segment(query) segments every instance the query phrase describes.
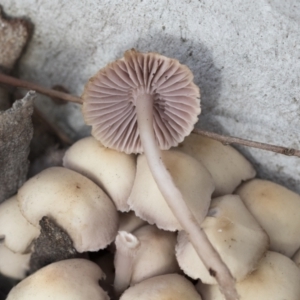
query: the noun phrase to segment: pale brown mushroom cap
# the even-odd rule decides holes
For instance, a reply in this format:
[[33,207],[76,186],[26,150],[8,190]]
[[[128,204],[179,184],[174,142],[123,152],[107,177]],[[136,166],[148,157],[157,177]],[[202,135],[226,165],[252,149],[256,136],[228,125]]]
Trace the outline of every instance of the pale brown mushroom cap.
[[168,274],[166,275],[162,275],[150,278],[147,279],[126,290],[121,297],[120,300],[171,300],[202,300],[201,296],[197,292],[195,288],[192,283],[182,276],[177,274]]
[[106,276],[99,267],[94,263],[88,260],[82,259],[70,259],[53,263],[41,269],[22,281],[12,289],[7,298],[7,300],[32,300],[36,299],[41,300],[48,300],[52,299],[59,300],[85,300],[89,299],[98,300],[109,300],[107,293],[99,286],[98,281]]
[[256,175],[256,171],[248,160],[243,155],[230,145],[225,145],[216,140],[192,133],[176,148],[173,150],[181,151],[199,160],[208,170],[212,175],[215,185],[215,190],[213,194],[213,197],[221,196],[233,193],[233,192],[241,182],[251,179]]
[[[214,190],[214,184],[211,175],[201,163],[192,157],[178,151],[169,150],[167,151],[162,151],[161,156],[163,162],[170,173],[176,185],[181,192],[189,207],[194,214],[198,222],[202,222],[208,211],[212,194]],[[130,209],[134,211],[137,216],[151,224],[155,224],[158,228],[171,231],[182,230],[182,227],[170,209],[162,195],[155,181],[147,163],[146,156],[143,154],[138,156],[136,177],[128,202]]]
[[267,233],[270,239],[270,250],[279,252],[291,258],[300,246],[300,220],[299,216],[300,206],[300,195],[280,185],[270,181],[258,179],[254,179],[245,183],[238,188],[236,192],[239,195],[246,206],[258,222]]
[[118,210],[123,211],[129,210],[129,207],[126,202],[132,188],[136,170],[136,159],[135,155],[129,155],[105,147],[93,137],[86,137],[76,142],[67,150],[63,159],[63,166],[73,170],[89,178],[104,190],[114,202]]
[[128,153],[139,153],[143,152],[138,130],[135,102],[138,95],[146,93],[154,96],[154,117],[153,126],[157,142],[161,150],[165,150],[180,143],[191,132],[200,112],[200,94],[199,89],[193,82],[193,74],[185,65],[181,65],[178,60],[173,59],[154,53],[141,53],[134,50],[127,50],[123,58],[109,64],[88,81],[82,96],[83,102],[83,112],[86,123],[92,126],[92,135],[107,147]]
[[156,276],[165,274],[176,273],[180,271],[175,255],[176,233],[167,231],[159,230],[156,226],[148,225],[138,229],[133,233],[140,242],[140,248],[138,251],[133,264],[133,272],[130,285],[133,285],[146,279]]
[[[257,268],[259,262],[267,250],[269,244],[269,240],[267,235],[255,219],[247,209],[241,200],[237,195],[227,195],[213,199],[209,213],[201,225],[211,243],[218,252],[224,262],[228,267],[233,277],[239,282],[243,280],[247,275]],[[194,279],[201,279],[202,282],[208,284],[217,284],[215,278],[211,276],[203,264],[189,240],[187,235],[184,231],[180,231],[178,237],[178,243],[176,247],[176,253],[177,259],[182,270],[189,276]]]
[[[269,251],[261,260],[257,270],[253,272],[244,280],[236,284],[236,287],[241,300],[300,300],[300,271],[296,264],[287,257],[279,253]],[[220,292],[217,285],[204,285],[199,282],[196,287],[197,289],[205,300],[224,300],[224,296]]]
[[39,222],[43,216],[47,216],[54,220],[57,224],[68,233],[73,242],[74,246],[78,252],[97,251],[104,248],[113,241],[116,236],[118,227],[118,213],[113,203],[100,187],[90,180],[80,174],[68,169],[60,167],[52,167],[41,172],[30,179],[18,190],[18,199],[20,207],[22,213],[29,222],[39,228]]
[[20,280],[26,277],[26,273],[29,269],[29,262],[31,254],[32,253],[25,254],[15,253],[13,252],[9,249],[2,243],[0,243],[0,273],[11,278]]
[[30,224],[22,214],[19,208],[18,204],[17,195],[14,196],[1,203],[0,208],[0,236],[5,237],[3,242],[7,248],[14,252],[19,253],[24,253],[29,251],[29,248],[33,240],[38,237],[40,233],[39,229]]

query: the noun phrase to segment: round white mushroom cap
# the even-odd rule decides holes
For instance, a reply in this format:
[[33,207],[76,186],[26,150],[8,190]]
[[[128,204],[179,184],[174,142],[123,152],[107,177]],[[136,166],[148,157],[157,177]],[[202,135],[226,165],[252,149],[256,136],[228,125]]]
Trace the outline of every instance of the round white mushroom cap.
[[63,159],[63,166],[73,170],[89,178],[97,184],[108,194],[115,204],[118,210],[123,211],[128,211],[129,207],[127,203],[127,200],[132,188],[136,170],[136,159],[135,155],[130,155],[104,147],[99,141],[92,137],[88,137],[80,140],[71,146],[67,151]]
[[[228,195],[213,199],[208,215],[205,219],[201,226],[207,235],[208,238],[221,257],[224,262],[228,267],[236,281],[241,281],[251,272],[256,269],[259,262],[263,255],[267,250],[269,243],[268,236],[251,214],[237,195]],[[176,254],[179,265],[184,272],[193,279],[198,279],[207,284],[217,284],[215,278],[211,276],[197,255],[185,232],[181,231],[178,236],[178,242],[176,248]]]
[[53,167],[45,170],[28,180],[18,191],[18,199],[21,211],[28,221],[35,226],[39,227],[39,222],[43,216],[50,217],[63,229],[68,233],[72,240],[77,252],[96,251],[104,248],[113,241],[117,233],[118,225],[118,213],[113,203],[100,187],[87,178],[78,173],[62,167]]
[[84,259],[70,259],[53,263],[41,269],[22,281],[12,289],[7,298],[7,300],[47,300],[51,299],[60,300],[85,300],[89,299],[98,300],[110,300],[106,293],[99,285],[98,281],[106,275],[102,271],[96,264]]
[[150,278],[143,281],[126,290],[121,297],[120,300],[171,300],[200,300],[202,299],[196,290],[192,283],[182,276],[177,274],[169,274],[165,275],[162,275]]
[[291,258],[300,246],[300,220],[299,216],[300,206],[300,195],[297,194],[278,184],[265,180],[255,179],[241,185],[236,192],[241,198],[248,209],[267,233],[270,239],[270,250],[279,252]]
[[[181,192],[189,207],[194,214],[197,220],[202,221],[206,215],[209,207],[214,186],[211,175],[203,165],[195,159],[181,152],[169,150],[170,151],[162,151],[162,159],[173,179],[175,184]],[[145,155],[139,155],[137,161],[137,170],[134,185],[128,200],[131,209],[135,211],[136,215],[151,224],[155,224],[159,228],[172,231],[181,230],[182,228],[168,206],[157,185],[148,166],[147,160]]]
[[13,252],[9,249],[2,243],[0,243],[0,273],[11,278],[20,280],[26,277],[26,273],[29,269],[29,264],[31,253],[24,254],[16,253]]
[[[253,272],[244,280],[236,284],[236,287],[241,300],[300,300],[300,271],[297,267],[294,262],[287,257],[279,253],[273,252],[267,252],[259,264],[258,269]],[[220,292],[217,285],[205,285],[198,282],[197,287],[204,300],[224,300],[223,296]]]
[[138,250],[133,263],[133,271],[130,285],[133,285],[146,279],[152,277],[165,274],[179,272],[180,270],[175,255],[176,233],[159,230],[156,226],[148,225],[140,228],[133,232],[133,235],[139,240],[140,244],[139,250]]
[[39,229],[29,223],[23,215],[22,215],[18,205],[17,196],[15,195],[0,204],[0,236],[4,237],[4,243],[7,248],[16,253],[23,253],[28,252],[31,244],[34,239],[38,237],[39,233]]
[[196,134],[190,134],[175,150],[181,151],[199,160],[208,170],[212,175],[215,185],[215,190],[213,194],[214,197],[231,194],[241,182],[255,177],[256,172],[251,164],[244,156],[231,146],[223,144],[215,140]]

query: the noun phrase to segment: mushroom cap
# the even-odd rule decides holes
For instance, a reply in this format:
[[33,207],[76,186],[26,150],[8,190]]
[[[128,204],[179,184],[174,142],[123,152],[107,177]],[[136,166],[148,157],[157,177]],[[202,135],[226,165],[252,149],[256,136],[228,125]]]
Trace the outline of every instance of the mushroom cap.
[[[267,235],[255,219],[247,209],[241,200],[237,195],[228,195],[213,199],[211,205],[209,213],[203,222],[201,226],[215,249],[220,255],[225,264],[227,265],[233,277],[238,281],[242,280],[257,267],[260,260],[267,250],[269,244],[269,240]],[[184,272],[193,279],[198,279],[207,284],[217,284],[215,278],[211,276],[201,261],[192,245],[189,241],[186,233],[182,231],[178,236],[178,242],[176,248],[176,254],[179,265]]]
[[28,180],[18,191],[18,199],[21,211],[28,221],[35,226],[39,228],[39,221],[45,216],[52,218],[58,225],[68,233],[72,240],[77,252],[96,251],[104,248],[113,241],[117,233],[118,225],[118,213],[113,203],[100,187],[87,178],[78,173],[68,169],[60,167],[53,167],[45,170]]
[[[183,153],[176,151],[168,150],[161,153],[162,160],[173,179],[175,184],[181,192],[187,204],[199,222],[202,222],[208,211],[214,186],[211,176],[205,167],[195,159]],[[138,156],[137,163],[137,168],[135,180],[128,202],[131,210],[135,211],[136,215],[151,224],[155,224],[159,228],[172,231],[182,230],[181,226],[170,209],[156,184],[147,162],[146,156],[143,154]]]
[[240,153],[234,148],[229,145],[225,145],[215,140],[199,135],[193,133],[188,136],[185,139],[175,150],[181,151],[199,160],[208,170],[212,175],[215,185],[215,190],[213,194],[213,197],[221,196],[231,194],[241,182],[255,177],[256,172],[250,162]]
[[241,198],[248,209],[267,233],[270,239],[270,250],[279,252],[291,258],[300,246],[300,220],[299,216],[300,206],[300,195],[297,194],[278,184],[265,180],[255,179],[241,185],[236,192]]
[[125,52],[124,57],[109,64],[88,81],[82,96],[84,118],[87,124],[92,126],[92,135],[105,146],[120,151],[128,153],[139,153],[143,152],[139,135],[135,108],[136,98],[140,93],[153,95],[154,103],[154,115],[153,126],[156,139],[160,149],[165,150],[183,141],[184,137],[191,132],[200,112],[200,94],[199,89],[193,82],[193,75],[187,66],[180,64],[178,60],[172,59],[153,52],[141,53],[133,49]]
[[31,253],[25,254],[15,253],[6,247],[4,243],[0,243],[0,273],[11,278],[20,280],[26,277],[26,273],[29,269],[29,264]]
[[17,195],[15,195],[0,204],[0,236],[4,236],[4,243],[7,248],[16,253],[24,253],[29,251],[29,248],[33,240],[38,237],[39,233],[39,229],[29,223],[26,219],[22,214],[19,208],[18,204]]
[[[287,257],[279,253],[268,251],[259,264],[258,269],[253,272],[244,280],[236,284],[237,291],[240,296],[240,299],[245,300],[265,300],[269,299],[276,300],[300,300],[300,271],[297,267],[294,262]],[[224,296],[221,294],[217,285],[205,285],[200,283],[197,284],[197,288],[204,300],[224,300]]]
[[131,191],[133,185],[136,169],[136,159],[134,155],[128,155],[105,147],[93,137],[88,137],[80,140],[72,145],[67,151],[63,159],[63,165],[68,168],[77,172],[89,178],[102,188],[114,202],[118,210],[123,211],[128,211],[129,207],[127,203],[127,199]]
[[175,273],[180,271],[175,255],[176,233],[159,230],[156,226],[148,225],[140,228],[133,232],[133,235],[140,241],[140,246],[134,259],[132,276],[130,286],[152,277],[165,274]]
[[52,299],[59,300],[84,300],[88,299],[99,300],[109,300],[109,298],[99,285],[98,281],[106,276],[99,267],[94,263],[88,260],[82,259],[70,259],[53,263],[41,269],[22,281],[12,289],[7,298],[7,300],[32,300],[36,299],[41,300],[48,300]]
[[154,300],[181,300],[185,299],[192,300],[200,300],[202,299],[196,290],[192,283],[182,276],[177,274],[168,274],[166,275],[162,275],[149,278],[131,287],[124,292],[119,300]]

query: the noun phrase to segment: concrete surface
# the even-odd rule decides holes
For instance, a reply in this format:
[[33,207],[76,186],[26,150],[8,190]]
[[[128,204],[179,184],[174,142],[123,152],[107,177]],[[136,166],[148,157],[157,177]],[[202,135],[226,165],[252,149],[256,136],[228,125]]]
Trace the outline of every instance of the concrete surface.
[[[262,0],[258,1],[244,0],[221,1],[207,0],[198,1],[152,0],[101,0],[79,1],[1,0],[5,12],[17,16],[28,16],[35,25],[35,32],[31,44],[21,62],[20,77],[49,86],[61,84],[77,95],[81,94],[84,84],[97,70],[113,60],[120,57],[125,50],[133,47],[142,51],[155,51],[178,59],[191,68],[195,75],[195,82],[200,86],[202,94],[202,113],[198,126],[212,131],[285,146],[300,148],[299,134],[300,122],[300,2],[296,0]],[[242,148],[243,153],[255,164],[261,177],[272,179],[300,193],[300,159],[278,155],[263,151]],[[74,139],[87,135],[90,130],[84,126],[79,107],[72,104],[56,107],[45,98],[41,98],[38,105]]]

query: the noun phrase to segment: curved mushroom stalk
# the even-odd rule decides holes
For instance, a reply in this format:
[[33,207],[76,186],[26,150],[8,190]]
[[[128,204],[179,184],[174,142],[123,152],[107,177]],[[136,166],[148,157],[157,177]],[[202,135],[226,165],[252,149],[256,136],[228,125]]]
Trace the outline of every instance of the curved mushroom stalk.
[[137,106],[136,104],[138,124],[141,140],[147,160],[150,169],[159,189],[164,197],[168,205],[175,216],[178,220],[184,230],[189,234],[189,238],[200,258],[208,270],[211,276],[215,277],[227,299],[238,299],[238,296],[233,288],[230,292],[235,283],[227,267],[223,262],[218,254],[211,244],[206,235],[201,228],[200,225],[184,200],[180,191],[175,185],[161,158],[161,152],[156,143],[154,135],[153,125],[153,100],[151,96],[147,95],[143,95],[137,101]]
[[199,89],[193,82],[193,75],[189,69],[176,60],[165,57],[155,53],[140,53],[134,50],[125,52],[124,58],[110,64],[105,68],[99,71],[87,84],[83,95],[83,110],[86,123],[92,126],[92,133],[96,139],[100,140],[104,146],[128,153],[138,153],[145,152],[151,170],[157,184],[170,208],[183,228],[188,234],[193,245],[202,261],[213,276],[215,276],[227,300],[234,300],[239,299],[234,287],[234,281],[228,269],[210,243],[193,214],[187,205],[161,160],[160,149],[165,150],[177,145],[191,132],[200,112]]
[[133,235],[124,231],[119,231],[115,241],[117,251],[116,252],[114,263],[115,267],[115,274],[114,287],[116,296],[120,296],[125,289],[130,285],[131,275],[132,277],[134,259],[140,246],[139,240]]

